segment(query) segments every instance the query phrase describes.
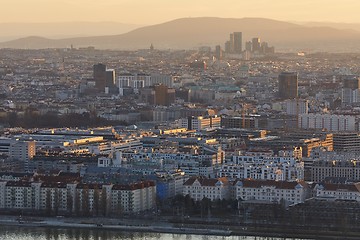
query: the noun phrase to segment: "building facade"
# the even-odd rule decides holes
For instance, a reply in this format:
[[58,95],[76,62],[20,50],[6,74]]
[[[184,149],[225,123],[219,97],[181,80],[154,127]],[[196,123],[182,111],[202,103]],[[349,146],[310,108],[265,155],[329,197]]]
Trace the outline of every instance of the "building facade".
[[156,202],[156,186],[154,181],[144,181],[128,184],[121,185],[117,184],[92,184],[82,183],[19,181],[0,181],[0,209],[39,211],[50,215],[67,214],[71,214],[87,216],[110,215],[119,215],[125,213],[136,213],[155,208]]
[[324,129],[330,131],[357,131],[356,117],[351,115],[324,114],[321,114],[309,113],[307,114],[300,114],[298,117],[298,127],[304,129]]
[[190,130],[198,130],[198,131],[207,129],[212,128],[219,128],[221,125],[221,117],[219,117],[215,115],[216,116],[211,116],[203,117],[204,116],[195,117],[191,116],[193,117],[184,118],[180,119],[180,127],[182,128],[186,128]]
[[295,182],[290,182],[265,180],[259,180],[246,179],[235,182],[234,187],[234,193],[236,199],[245,201],[250,200],[255,200],[267,202],[272,202],[279,203],[284,200],[286,205],[295,204],[304,202],[308,195],[308,186],[305,181]]
[[206,178],[201,178],[193,177],[188,180],[184,183],[183,194],[184,196],[188,195],[196,201],[200,201],[205,198],[210,199],[211,201],[227,199],[230,199],[231,195],[230,193],[231,189],[227,178],[210,179]]
[[344,178],[348,180],[359,180],[360,178],[360,161],[358,160],[329,161],[325,160],[320,160],[314,162],[311,167],[311,174],[312,176],[311,181],[318,182],[324,181],[323,180],[328,177],[343,178]]
[[294,72],[282,72],[278,77],[278,89],[279,97],[282,99],[293,99],[298,97],[298,73]]

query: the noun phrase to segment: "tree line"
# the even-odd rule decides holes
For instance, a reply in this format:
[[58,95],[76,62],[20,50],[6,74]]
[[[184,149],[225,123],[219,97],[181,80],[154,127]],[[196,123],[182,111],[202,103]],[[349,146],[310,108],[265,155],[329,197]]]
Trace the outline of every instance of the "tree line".
[[73,127],[96,127],[100,126],[121,125],[127,125],[127,123],[123,121],[112,121],[99,117],[94,113],[87,112],[80,114],[81,113],[76,113],[58,114],[54,112],[49,112],[42,114],[36,111],[26,110],[24,114],[20,114],[14,111],[7,114],[8,115],[0,118],[0,123],[5,126],[12,127],[35,128],[50,128]]

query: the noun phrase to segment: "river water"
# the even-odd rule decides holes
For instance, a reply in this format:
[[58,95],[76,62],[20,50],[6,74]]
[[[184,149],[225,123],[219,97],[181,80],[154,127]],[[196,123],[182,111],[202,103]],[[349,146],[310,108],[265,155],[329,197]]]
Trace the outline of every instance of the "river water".
[[[3,240],[116,240],[120,239],[131,240],[158,240],[156,239],[165,240],[284,240],[285,238],[259,237],[241,236],[231,236],[227,237],[221,236],[192,235],[153,233],[146,233],[126,232],[97,230],[81,229],[67,229],[45,228],[16,227],[4,226],[0,226],[0,239]],[[285,239],[293,239],[291,238],[287,238]]]

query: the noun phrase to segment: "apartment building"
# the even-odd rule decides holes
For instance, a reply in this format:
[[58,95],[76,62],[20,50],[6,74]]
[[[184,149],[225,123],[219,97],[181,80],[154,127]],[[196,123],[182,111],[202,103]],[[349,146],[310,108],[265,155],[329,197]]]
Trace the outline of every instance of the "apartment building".
[[15,210],[34,210],[53,215],[69,213],[70,214],[90,216],[97,215],[116,215],[124,213],[136,213],[154,208],[156,203],[156,184],[152,181],[145,181],[122,185],[82,183],[50,182],[14,181],[0,181],[0,209]]
[[329,199],[329,198],[337,200],[345,200],[360,201],[360,183],[348,184],[333,184],[324,183],[320,184],[317,184],[314,189],[314,193],[317,198],[324,198]]
[[288,181],[295,181],[304,179],[304,163],[300,162],[293,164],[287,162],[283,163],[265,162],[261,163],[255,163],[233,164],[226,164],[222,165],[218,172],[218,177],[227,177],[232,180],[239,179],[247,178],[267,180]]
[[274,202],[279,203],[284,200],[287,205],[300,203],[305,201],[309,194],[309,189],[307,183],[303,181],[295,182],[279,181],[269,180],[265,180],[243,179],[234,182],[234,197],[239,200],[257,200],[267,202]]
[[229,183],[227,178],[212,178],[214,179],[206,178],[193,177],[189,179],[184,183],[183,195],[185,196],[188,195],[196,201],[200,201],[204,198],[207,198],[213,201],[217,200],[230,199],[231,195],[231,186]]
[[291,155],[295,154],[293,150],[286,154],[285,151],[280,152],[282,156],[275,156],[272,154],[270,155],[265,152],[256,154],[236,155],[231,158],[226,164],[222,165],[218,172],[218,177],[227,177],[232,180],[239,179],[247,178],[267,180],[288,181],[296,181],[304,179],[304,163]]
[[321,182],[322,181],[327,177],[344,178],[350,180],[359,180],[360,178],[360,161],[358,160],[348,160],[338,161],[334,160],[332,161],[324,160],[320,160],[314,162],[311,167],[311,181],[317,182]]
[[329,131],[357,131],[356,117],[351,115],[347,115],[325,114],[319,114],[309,113],[307,114],[300,114],[298,118],[298,127],[304,129],[325,129]]

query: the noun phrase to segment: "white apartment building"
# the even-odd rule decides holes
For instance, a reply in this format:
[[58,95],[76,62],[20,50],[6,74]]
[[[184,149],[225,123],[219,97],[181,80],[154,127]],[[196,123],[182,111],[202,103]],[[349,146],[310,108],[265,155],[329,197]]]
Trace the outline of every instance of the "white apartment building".
[[16,139],[8,138],[0,138],[0,153],[7,155],[11,158],[25,162],[29,161],[35,154],[36,152],[35,145],[35,141],[24,141]]
[[30,182],[19,182],[11,181],[6,183],[5,188],[4,187],[0,193],[5,195],[1,196],[0,197],[0,203],[2,203],[5,205],[0,206],[1,208],[12,209],[32,209],[33,207],[34,202],[32,196],[32,194],[33,190]]
[[138,73],[139,74],[123,73],[118,76],[118,77],[115,84],[119,89],[120,96],[121,95],[123,95],[123,89],[128,87],[136,89],[147,87],[151,86],[151,77],[150,75]]
[[349,104],[357,103],[360,102],[360,89],[343,88],[341,92],[341,97],[342,103]]
[[291,156],[287,153],[283,152],[280,156],[273,156],[266,154],[238,155],[233,156],[232,159],[225,164],[222,165],[218,172],[218,177],[227,177],[232,180],[239,179],[247,178],[263,180],[290,181],[296,181],[304,179],[304,163],[296,158]]
[[253,163],[257,164],[262,163],[287,163],[294,164],[298,161],[295,157],[287,156],[259,155],[234,155],[236,156],[232,156],[231,163],[238,164]]
[[[154,208],[156,203],[156,187],[154,182],[147,181],[137,183],[124,185],[108,185],[86,184],[79,184],[76,189],[75,202],[77,195],[80,200],[78,203],[78,208],[82,211],[88,211],[91,213],[98,211],[106,211],[110,213],[120,214],[123,213],[133,213],[148,210]],[[83,207],[84,202],[88,210]]]
[[298,99],[292,99],[290,100],[286,100],[285,102],[286,114],[289,115],[308,114],[309,105],[309,101],[308,100]]
[[331,161],[325,160],[319,160],[314,162],[311,166],[311,181],[318,182],[323,181],[326,177],[343,178],[350,180],[360,180],[360,160],[335,160]]
[[131,159],[137,162],[142,162],[146,163],[152,161],[160,162],[162,166],[164,161],[171,162],[173,166],[176,166],[176,168],[180,169],[190,176],[210,176],[215,177],[215,169],[223,163],[224,159],[224,152],[219,148],[216,153],[212,154],[185,153],[173,152],[150,152],[128,153],[124,153],[123,156],[128,159]]
[[225,199],[229,199],[231,196],[231,192],[230,185],[227,178],[217,178],[219,179],[200,178],[194,177],[189,179],[184,183],[183,194],[184,196],[189,195],[195,201],[200,201],[204,198],[208,198],[212,201]]
[[173,77],[169,75],[155,74],[151,74],[151,80],[150,78],[151,85],[160,84],[166,85],[167,87],[172,88],[173,88],[174,82]]
[[268,202],[274,202],[279,203],[283,200],[287,205],[300,203],[304,202],[307,197],[309,192],[307,183],[303,181],[295,182],[278,181],[268,180],[261,180],[245,179],[234,182],[234,194],[236,199],[241,200],[256,200]]
[[314,189],[315,196],[319,198],[330,198],[338,200],[345,200],[360,201],[360,183],[357,183],[353,184],[317,184]]
[[218,177],[226,177],[232,180],[239,179],[247,178],[263,180],[289,181],[304,180],[304,166],[303,162],[299,162],[294,164],[291,164],[287,162],[283,163],[264,162],[262,163],[255,163],[233,164],[226,164],[222,165],[218,172]]
[[329,131],[357,131],[356,122],[356,117],[351,115],[347,115],[325,114],[318,114],[311,113],[307,114],[300,114],[298,118],[298,127],[304,129],[325,129]]
[[5,209],[9,210],[13,209],[32,210],[36,210],[51,213],[56,215],[59,213],[73,213],[95,215],[100,213],[115,214],[140,212],[154,208],[156,204],[156,186],[154,182],[150,181],[145,181],[132,184],[122,185],[116,185],[84,184],[56,182],[0,181],[0,209]]
[[[39,208],[35,208],[38,209],[44,209],[44,210],[49,208],[56,213],[59,212],[63,212],[67,210],[68,206],[68,198],[67,185],[68,184],[59,182],[60,183],[49,183],[43,182],[40,187],[40,191]],[[35,203],[37,200],[39,199],[35,199]]]

